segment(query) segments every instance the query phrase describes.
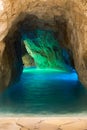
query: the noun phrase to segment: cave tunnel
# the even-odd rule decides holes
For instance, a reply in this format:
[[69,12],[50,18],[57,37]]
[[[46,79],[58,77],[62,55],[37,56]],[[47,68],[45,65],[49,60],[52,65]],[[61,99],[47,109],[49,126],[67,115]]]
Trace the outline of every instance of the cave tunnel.
[[[7,108],[8,113],[11,109],[11,112],[25,114],[31,113],[36,114],[40,113],[41,114],[53,114],[60,113],[64,114],[68,112],[72,113],[77,112],[77,113],[83,110],[84,103],[83,102],[85,99],[86,94],[78,78],[78,76],[76,72],[74,63],[72,50],[69,49],[67,31],[67,22],[65,18],[61,16],[57,17],[54,18],[54,25],[50,20],[48,21],[40,19],[36,16],[25,13],[21,13],[13,24],[4,40],[4,41],[6,45],[4,53],[5,53],[4,57],[6,65],[6,69],[10,67],[10,71],[7,70],[8,75],[7,76],[8,80],[4,82],[7,86],[8,83],[10,87],[7,88],[0,96],[0,103],[4,102],[1,108],[5,112]],[[6,107],[8,100],[11,105],[10,109]],[[20,110],[17,110],[18,107],[20,107]],[[14,106],[15,104],[14,110],[12,106],[13,105]],[[78,112],[79,105],[80,107],[79,111]],[[79,103],[76,105],[77,101]],[[22,106],[24,103],[24,107]],[[85,110],[87,107],[84,108]]]
[[[21,13],[18,17],[17,19],[19,19],[18,21],[14,22],[7,35],[4,40],[6,45],[9,45],[5,47],[7,52],[8,53],[12,51],[9,51],[9,48],[14,50],[15,51],[11,53],[14,53],[12,58],[16,60],[15,61],[19,64],[17,65],[19,68],[19,74],[22,67],[19,66],[35,66],[38,68],[52,68],[62,70],[70,71],[70,70],[75,68],[74,63],[72,51],[68,48],[67,32],[66,32],[67,24],[66,20],[61,17],[57,18],[55,16],[55,22],[53,26],[51,24],[49,20],[49,22],[38,18],[38,17],[34,15],[30,15],[26,13]],[[16,68],[14,62],[13,66]],[[16,59],[14,58],[15,56],[16,54]],[[67,42],[67,47],[65,47],[66,45]],[[62,28],[62,32],[61,34],[61,30]],[[16,69],[12,69],[13,71]],[[12,77],[14,78],[13,75]],[[66,37],[65,35],[66,34]]]

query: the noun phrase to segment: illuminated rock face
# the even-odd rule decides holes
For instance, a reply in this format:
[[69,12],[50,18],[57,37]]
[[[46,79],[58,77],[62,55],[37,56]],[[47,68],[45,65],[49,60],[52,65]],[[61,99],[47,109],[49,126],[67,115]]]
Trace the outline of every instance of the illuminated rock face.
[[[8,43],[5,43],[4,39],[7,35],[11,27],[13,27],[12,32],[17,30],[17,26],[14,26],[18,23],[16,22],[22,22],[24,19],[24,15],[20,17],[20,14],[23,13],[28,12],[26,13],[31,14],[37,17],[41,20],[44,21],[44,25],[40,20],[39,23],[40,27],[47,28],[47,29],[50,28],[57,31],[58,35],[58,40],[64,47],[64,48],[68,49],[73,52],[72,53],[76,70],[78,73],[80,81],[87,87],[87,1],[85,0],[0,0],[0,85],[1,83],[3,78],[4,77],[4,81],[5,85],[2,86],[7,87],[10,81],[12,80],[10,76],[7,77],[6,75],[11,75],[14,72],[12,67],[10,67],[14,64],[11,64],[11,59],[13,60],[12,63],[17,63],[12,56],[13,55],[17,53],[13,53],[15,49],[12,47],[14,49],[13,50],[8,53],[6,52],[5,48],[10,48],[10,46]],[[32,20],[34,18],[31,18],[29,23],[33,23]],[[17,76],[14,76],[14,80],[16,77]],[[5,56],[7,58],[2,58]],[[36,21],[33,22],[36,24]],[[7,67],[6,64],[6,63],[8,63]],[[4,72],[4,76],[3,75],[3,70]],[[12,46],[14,46],[12,44],[10,45]],[[13,58],[8,58],[11,57]]]
[[22,37],[23,40],[26,48],[28,52],[33,58],[35,62],[37,67],[42,68],[56,68],[60,70],[63,70],[68,71],[68,67],[65,65],[64,60],[62,53],[62,50],[58,42],[54,37],[54,33],[52,31],[44,30],[35,30],[31,32],[30,32],[27,34],[23,34]]

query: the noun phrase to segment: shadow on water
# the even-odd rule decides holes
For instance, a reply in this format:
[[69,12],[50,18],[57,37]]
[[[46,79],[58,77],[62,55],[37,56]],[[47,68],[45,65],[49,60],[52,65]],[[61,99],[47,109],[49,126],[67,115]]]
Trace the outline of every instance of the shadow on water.
[[87,102],[86,100],[87,96],[87,92],[84,87],[83,87],[75,76],[76,76],[75,72],[72,73],[72,77],[74,78],[69,79],[70,75],[68,72],[67,74],[54,72],[47,72],[45,73],[41,72],[37,73],[35,72],[31,73],[27,72],[29,73],[24,72],[21,77],[21,78],[20,82],[10,87],[2,93],[0,95],[0,113],[7,114],[5,113],[24,114],[48,114],[46,115],[53,114],[60,114],[75,113],[79,113],[86,112],[87,110]]

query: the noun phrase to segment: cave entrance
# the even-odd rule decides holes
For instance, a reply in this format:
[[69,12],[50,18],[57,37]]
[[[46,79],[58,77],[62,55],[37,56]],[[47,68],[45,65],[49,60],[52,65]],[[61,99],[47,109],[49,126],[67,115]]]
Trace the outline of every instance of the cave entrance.
[[[78,76],[75,71],[74,66],[72,52],[66,48],[64,42],[68,42],[67,41],[67,34],[65,38],[66,29],[67,27],[66,20],[59,18],[55,18],[56,20],[54,25],[52,26],[53,23],[48,22],[40,19],[33,15],[24,14],[24,16],[17,17],[21,19],[16,24],[15,21],[12,27],[9,31],[8,34],[4,40],[6,45],[5,51],[6,55],[5,54],[6,62],[9,67],[11,67],[10,72],[7,73],[10,75],[10,79],[9,84],[11,84],[11,86],[0,95],[0,105],[4,101],[3,105],[1,105],[0,109],[3,110],[3,113],[12,113],[25,115],[26,113],[27,115],[34,114],[49,114],[47,115],[54,114],[58,114],[77,113],[82,111],[84,106],[85,102],[84,102],[87,96],[87,92],[85,94],[83,88],[78,80]],[[84,109],[87,109],[87,106],[85,106]],[[41,69],[35,69],[37,68],[35,67],[39,68]],[[67,43],[67,47],[68,47],[68,43]],[[8,102],[9,100],[9,104],[8,106]],[[19,79],[20,76],[20,81]]]
[[19,80],[21,74],[23,69],[23,67],[35,67],[43,69],[54,69],[60,72],[69,72],[73,71],[74,67],[74,64],[72,52],[69,50],[68,45],[67,27],[67,23],[66,19],[62,16],[56,17],[54,17],[54,21],[52,20],[43,20],[38,18],[37,16],[28,14],[26,13],[21,13],[16,20],[15,20],[8,33],[4,40],[5,44],[5,55],[4,59],[6,59],[6,63],[5,65],[9,67],[7,68],[11,68],[9,72],[7,69],[6,73],[8,73],[8,82],[5,84],[11,84]]

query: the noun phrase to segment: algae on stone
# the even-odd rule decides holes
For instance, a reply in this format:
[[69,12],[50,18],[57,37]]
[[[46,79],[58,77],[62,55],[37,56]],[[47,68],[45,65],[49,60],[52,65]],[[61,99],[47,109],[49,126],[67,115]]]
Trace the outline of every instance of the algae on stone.
[[62,50],[57,40],[55,39],[54,34],[52,31],[44,30],[35,30],[27,33],[23,33],[22,31],[22,39],[25,45],[27,51],[33,58],[37,67],[42,68],[56,68],[58,69],[67,71],[68,69],[68,68],[65,63],[63,58],[62,51]]

